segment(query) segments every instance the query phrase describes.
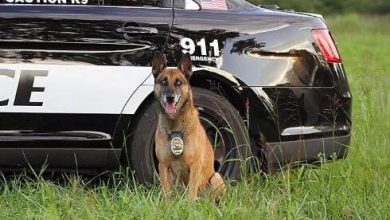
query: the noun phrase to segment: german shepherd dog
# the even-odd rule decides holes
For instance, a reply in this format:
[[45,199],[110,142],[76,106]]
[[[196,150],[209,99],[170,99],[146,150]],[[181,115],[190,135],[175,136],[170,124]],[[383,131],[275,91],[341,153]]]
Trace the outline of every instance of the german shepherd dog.
[[159,104],[160,108],[159,119],[155,137],[156,146],[155,150],[159,163],[158,167],[161,186],[166,196],[170,191],[174,182],[182,183],[188,187],[188,197],[190,201],[196,198],[199,190],[210,190],[212,197],[217,197],[226,191],[225,185],[221,175],[214,170],[214,151],[205,131],[200,122],[198,110],[194,107],[193,97],[189,81],[192,74],[192,62],[188,54],[182,56],[177,68],[167,68],[165,56],[157,52],[153,57],[152,68],[152,72],[155,78],[154,95]]

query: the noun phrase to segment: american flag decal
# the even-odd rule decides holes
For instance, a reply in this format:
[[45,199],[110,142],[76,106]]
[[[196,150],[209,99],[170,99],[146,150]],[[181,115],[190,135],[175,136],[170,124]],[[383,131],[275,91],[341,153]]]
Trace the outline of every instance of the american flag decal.
[[227,8],[226,1],[224,0],[201,0],[201,3],[202,9],[217,10],[225,10],[226,12]]

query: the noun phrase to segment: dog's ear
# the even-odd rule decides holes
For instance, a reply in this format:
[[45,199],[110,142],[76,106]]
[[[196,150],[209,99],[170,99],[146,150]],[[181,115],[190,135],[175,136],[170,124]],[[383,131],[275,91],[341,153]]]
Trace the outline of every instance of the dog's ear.
[[159,52],[155,52],[153,57],[152,66],[152,72],[154,76],[154,78],[157,78],[160,73],[165,69],[167,64],[166,65],[166,60],[165,55],[164,55]]
[[189,54],[184,54],[181,59],[178,65],[178,69],[184,74],[187,79],[189,79],[192,75],[192,62]]

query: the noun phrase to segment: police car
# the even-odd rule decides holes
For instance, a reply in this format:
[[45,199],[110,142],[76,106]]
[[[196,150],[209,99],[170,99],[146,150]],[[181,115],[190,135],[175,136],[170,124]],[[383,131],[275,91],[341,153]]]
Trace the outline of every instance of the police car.
[[154,153],[154,134],[157,123],[157,110],[152,93],[154,81],[150,73],[152,56],[155,51],[162,51],[166,54],[169,66],[175,66],[183,53],[190,53],[194,66],[194,73],[191,81],[196,105],[200,113],[201,120],[215,148],[215,168],[226,177],[236,178],[240,175],[242,161],[255,161],[264,172],[277,171],[287,164],[313,163],[323,158],[342,158],[346,156],[351,134],[351,94],[340,55],[324,20],[320,15],[292,12],[255,6],[241,0],[150,0],[0,0],[0,170],[45,167],[50,170],[102,171],[116,169],[120,166],[129,166],[140,182],[151,182],[155,176],[156,160]]

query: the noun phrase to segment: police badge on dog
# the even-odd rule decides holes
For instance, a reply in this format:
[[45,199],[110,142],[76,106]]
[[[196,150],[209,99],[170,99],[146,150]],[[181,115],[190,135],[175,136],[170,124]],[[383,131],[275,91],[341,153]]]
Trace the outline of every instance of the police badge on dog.
[[183,153],[184,149],[184,142],[182,138],[182,134],[179,132],[174,132],[171,134],[171,138],[170,145],[171,151],[175,156],[179,156]]

